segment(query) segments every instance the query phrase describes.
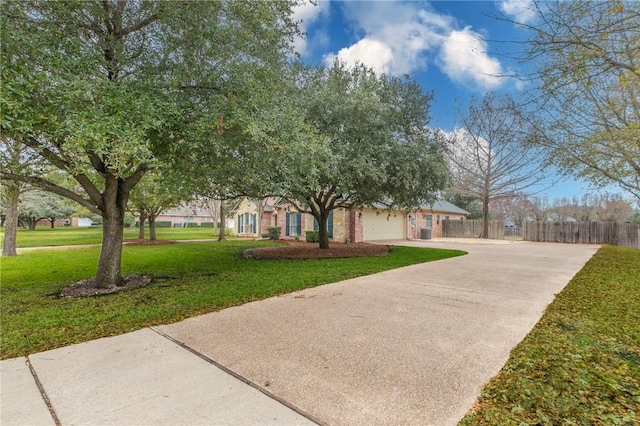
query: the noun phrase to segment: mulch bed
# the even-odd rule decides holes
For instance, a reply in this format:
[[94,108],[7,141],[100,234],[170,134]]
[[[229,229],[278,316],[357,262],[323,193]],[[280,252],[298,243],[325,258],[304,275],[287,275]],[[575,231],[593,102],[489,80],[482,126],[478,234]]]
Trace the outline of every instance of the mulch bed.
[[389,250],[388,246],[363,243],[330,243],[329,249],[320,249],[317,243],[281,241],[287,243],[286,246],[258,248],[246,250],[243,256],[256,259],[309,259],[332,258],[364,257],[369,256],[382,256],[388,254]]
[[144,286],[149,284],[153,281],[151,277],[144,275],[129,275],[123,277],[124,281],[124,285],[111,288],[97,288],[95,285],[96,278],[91,278],[82,280],[62,290],[60,294],[63,297],[75,298],[80,297],[87,297],[103,295],[125,290]]

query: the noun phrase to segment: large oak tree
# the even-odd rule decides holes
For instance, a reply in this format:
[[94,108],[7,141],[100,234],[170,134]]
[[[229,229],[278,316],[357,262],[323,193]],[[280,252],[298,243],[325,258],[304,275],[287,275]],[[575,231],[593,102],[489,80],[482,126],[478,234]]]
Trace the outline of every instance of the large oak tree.
[[318,222],[320,248],[328,248],[329,241],[327,221],[332,210],[342,207],[363,207],[369,205],[384,205],[388,208],[413,209],[424,203],[432,203],[439,192],[447,185],[448,171],[443,159],[443,149],[428,127],[431,95],[424,92],[416,83],[404,78],[380,75],[364,66],[350,67],[337,63],[326,69],[310,69],[297,74],[296,89],[292,89],[291,99],[298,99],[297,110],[302,113],[297,133],[292,129],[284,134],[299,141],[300,146],[288,145],[288,149],[273,157],[265,173],[270,176],[270,181],[278,184],[272,193],[282,196],[296,206],[299,211],[311,214]]
[[268,96],[268,82],[275,80],[278,68],[298,29],[290,19],[291,1],[193,1],[189,2],[105,0],[78,2],[20,1],[2,2],[2,96],[1,137],[17,141],[32,149],[52,165],[73,177],[81,190],[75,191],[33,175],[2,171],[1,179],[28,183],[71,199],[103,217],[103,239],[96,279],[97,287],[111,287],[123,284],[121,267],[123,220],[130,192],[148,171],[160,162],[172,166],[171,158],[201,147],[195,144],[202,129],[223,122],[225,117],[240,117],[244,126],[252,124],[250,114],[232,113],[245,107],[246,94]]

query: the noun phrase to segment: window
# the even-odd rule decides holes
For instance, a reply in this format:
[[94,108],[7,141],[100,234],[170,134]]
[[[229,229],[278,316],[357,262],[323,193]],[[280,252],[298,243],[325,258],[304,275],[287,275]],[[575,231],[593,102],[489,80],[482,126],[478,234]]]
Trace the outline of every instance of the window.
[[254,234],[256,233],[256,229],[257,215],[246,212],[246,213],[238,215],[238,233]]
[[294,212],[292,213],[286,213],[285,236],[301,236],[301,212]]
[[430,214],[425,216],[426,220],[426,229],[432,229],[432,214],[431,216]]
[[440,222],[440,215],[436,215],[436,224],[439,224]]
[[[328,237],[331,238],[333,237],[333,211],[332,209],[329,213],[327,221]],[[314,232],[319,230],[319,226],[318,222],[314,216],[313,227]]]

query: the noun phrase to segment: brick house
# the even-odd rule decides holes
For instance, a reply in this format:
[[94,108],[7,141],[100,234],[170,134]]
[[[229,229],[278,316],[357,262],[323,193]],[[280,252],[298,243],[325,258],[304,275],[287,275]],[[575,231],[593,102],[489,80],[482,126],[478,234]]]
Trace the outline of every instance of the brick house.
[[[424,206],[412,211],[388,210],[382,207],[352,208],[337,208],[330,213],[328,224],[330,241],[342,242],[346,240],[350,242],[359,242],[377,240],[435,238],[442,236],[442,220],[464,220],[469,213],[446,201],[437,201],[431,206]],[[281,239],[305,239],[305,232],[318,229],[316,220],[312,215],[298,212],[294,206],[280,198],[268,198],[260,200],[255,200],[244,197],[233,210],[236,223],[235,231],[238,236],[258,238],[267,233],[267,227],[276,226],[281,228]]]

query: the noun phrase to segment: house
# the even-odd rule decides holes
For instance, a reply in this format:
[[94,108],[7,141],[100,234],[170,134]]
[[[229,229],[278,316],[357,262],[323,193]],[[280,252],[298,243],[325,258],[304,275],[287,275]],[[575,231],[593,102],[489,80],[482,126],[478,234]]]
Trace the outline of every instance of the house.
[[[426,205],[412,211],[389,210],[383,207],[349,208],[338,208],[331,211],[328,220],[328,231],[331,241],[342,241],[357,242],[378,240],[434,238],[442,236],[442,220],[464,220],[469,213],[446,201],[438,201],[431,205]],[[294,206],[281,198],[252,199],[242,198],[233,210],[237,225],[235,231],[238,236],[258,238],[267,233],[268,226],[277,226],[281,228],[280,238],[285,239],[305,239],[306,231],[318,230],[318,224],[312,215],[298,212]]]
[[93,223],[91,219],[86,217],[72,217],[70,220],[70,226],[75,227],[88,227],[92,226]]
[[[218,226],[217,220],[214,225],[210,212],[205,207],[196,205],[182,205],[176,208],[169,209],[160,213],[156,218],[156,223],[161,222],[171,222],[170,227],[174,228],[189,227],[199,227],[203,226],[214,227]],[[235,226],[233,219],[226,219],[226,227],[233,228]]]

